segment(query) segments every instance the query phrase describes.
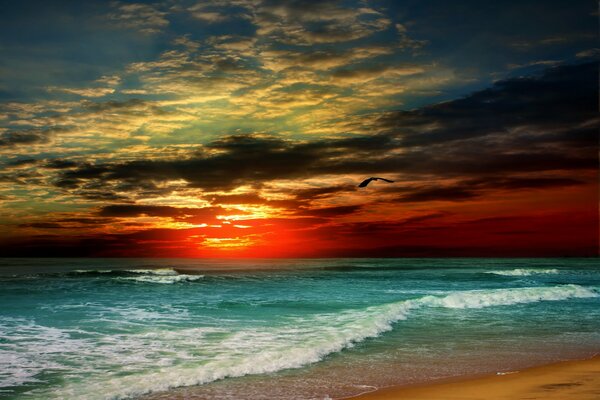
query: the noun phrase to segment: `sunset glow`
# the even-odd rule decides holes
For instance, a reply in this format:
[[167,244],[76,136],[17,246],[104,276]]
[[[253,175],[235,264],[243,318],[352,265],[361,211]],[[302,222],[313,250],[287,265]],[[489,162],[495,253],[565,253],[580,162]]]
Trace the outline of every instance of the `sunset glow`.
[[[187,257],[576,256],[598,255],[598,58],[595,4],[582,2],[567,10],[549,4],[542,18],[531,22],[526,3],[516,3],[489,13],[465,7],[459,24],[447,3],[375,1],[272,2],[253,0],[203,2],[86,2],[75,8],[42,2],[11,3],[3,19],[0,103],[0,255]],[[384,176],[395,183],[375,182],[360,190],[357,183],[370,176]],[[45,15],[40,27],[32,22]]]

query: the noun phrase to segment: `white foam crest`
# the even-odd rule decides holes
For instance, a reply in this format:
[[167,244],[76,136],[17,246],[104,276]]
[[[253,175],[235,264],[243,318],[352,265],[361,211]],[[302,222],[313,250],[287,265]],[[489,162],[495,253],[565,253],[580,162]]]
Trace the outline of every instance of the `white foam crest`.
[[[134,274],[139,275],[143,277],[168,277],[189,276],[187,275],[183,275],[178,273],[174,270],[170,268],[156,268],[152,269],[97,269],[99,270],[91,269],[78,269],[73,272],[82,274],[95,273],[102,274],[121,273]],[[184,280],[196,280],[201,278],[195,278],[196,276],[200,276],[202,275],[197,275],[190,279],[181,279]],[[123,279],[129,279],[136,280],[137,276],[132,278],[120,278]],[[172,283],[168,279],[164,281],[166,282]],[[173,280],[172,284],[173,283],[179,280]],[[148,282],[152,282],[152,280],[147,280]],[[160,279],[158,282],[160,283]]]
[[125,271],[132,273],[138,274],[141,276],[127,277],[122,277],[117,279],[123,280],[134,281],[146,283],[167,284],[172,284],[182,282],[190,282],[199,280],[205,277],[202,275],[192,275],[180,274],[172,269],[134,269]]
[[147,283],[166,284],[172,284],[182,282],[189,282],[198,280],[203,278],[205,276],[199,275],[170,275],[162,276],[150,276],[130,277],[120,278],[124,280],[134,281]]
[[168,276],[174,276],[178,275],[178,273],[172,269],[168,268],[159,268],[155,269],[134,269],[124,270],[127,272],[140,274],[147,275]]
[[[176,365],[153,365],[161,367],[126,376],[117,371],[101,380],[94,381],[88,378],[85,384],[69,384],[51,393],[45,393],[46,398],[116,399],[129,398],[153,392],[163,391],[176,387],[198,385],[229,377],[236,377],[252,374],[271,373],[285,369],[296,368],[320,361],[326,356],[352,346],[356,343],[391,330],[394,323],[407,318],[411,310],[427,307],[464,308],[477,308],[546,301],[566,300],[572,298],[586,298],[599,296],[595,291],[576,285],[488,290],[460,291],[443,296],[429,296],[382,305],[332,314],[322,314],[308,318],[299,318],[290,322],[287,327],[275,327],[260,329],[247,329],[227,334],[221,332],[218,337],[195,342],[204,355],[195,356],[187,363],[183,362]],[[150,349],[146,348],[146,356],[150,359],[153,347],[159,347],[162,341],[153,342]]]
[[506,276],[529,276],[533,275],[554,274],[558,274],[560,270],[556,269],[546,269],[524,268],[519,268],[511,270],[504,270],[488,271],[485,273]]
[[77,269],[72,272],[84,274],[89,273],[111,273],[115,272],[115,270],[109,269],[101,269],[97,270],[91,269]]
[[425,304],[429,306],[452,308],[481,308],[493,306],[510,305],[543,301],[553,301],[564,300],[572,298],[583,298],[596,297],[599,295],[594,291],[578,285],[570,284],[552,287],[536,287],[490,290],[478,290],[459,292],[453,293],[443,297],[428,296],[422,299]]

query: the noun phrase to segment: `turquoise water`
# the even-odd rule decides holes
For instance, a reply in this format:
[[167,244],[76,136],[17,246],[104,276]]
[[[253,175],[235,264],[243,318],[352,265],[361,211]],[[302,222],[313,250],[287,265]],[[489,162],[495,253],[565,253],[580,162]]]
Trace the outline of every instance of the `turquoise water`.
[[356,259],[233,261],[212,260],[76,259],[1,259],[0,272],[0,398],[53,399],[195,398],[212,399],[318,399],[350,396],[384,386],[466,374],[509,371],[527,366],[563,359],[587,357],[600,351],[600,269],[596,259]]

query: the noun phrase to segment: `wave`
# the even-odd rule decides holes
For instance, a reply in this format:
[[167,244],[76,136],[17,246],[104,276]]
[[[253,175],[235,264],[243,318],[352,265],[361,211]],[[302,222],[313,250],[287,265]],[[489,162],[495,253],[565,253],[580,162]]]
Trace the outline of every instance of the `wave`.
[[157,275],[161,276],[166,275],[171,275],[177,272],[170,268],[155,268],[151,269],[84,269],[80,269],[65,273],[71,276],[130,276],[143,274],[148,275]]
[[141,276],[128,277],[124,277],[120,279],[146,283],[167,284],[172,284],[180,282],[189,282],[198,280],[203,278],[203,275],[189,275],[181,274],[172,269],[138,269],[136,270],[126,270],[128,272],[140,275]]
[[[86,379],[85,385],[73,383],[49,393],[44,393],[45,398],[124,399],[184,386],[200,385],[222,379],[253,374],[271,373],[286,369],[299,368],[319,361],[331,354],[339,352],[369,338],[373,338],[393,329],[395,323],[408,318],[413,310],[430,307],[436,308],[469,309],[581,298],[599,297],[598,291],[572,284],[560,286],[486,290],[460,291],[440,296],[431,295],[366,308],[293,319],[287,326],[247,329],[232,332],[224,329],[215,337],[207,338],[192,330],[189,338],[186,330],[170,332],[168,341],[164,343],[153,336],[143,352],[145,359],[164,359],[164,350],[167,346],[171,348],[181,341],[183,351],[201,349],[205,355],[184,358],[181,362],[170,365],[161,365],[159,369],[142,371],[124,377],[118,370],[100,380]],[[128,341],[134,341],[138,349],[140,337],[120,337],[114,350],[117,357],[128,345]],[[106,385],[106,379],[110,379],[110,385]]]
[[146,283],[167,284],[172,284],[182,282],[189,282],[198,280],[204,277],[201,275],[176,275],[158,276],[154,276],[150,275],[148,276],[132,277],[120,278],[124,280],[134,281]]
[[542,269],[528,268],[530,269],[524,268],[519,268],[511,270],[504,270],[488,271],[485,273],[506,276],[529,276],[533,275],[554,274],[558,274],[560,271],[557,269]]
[[116,270],[76,270],[68,274],[72,276],[95,276],[116,278],[120,280],[146,283],[167,284],[172,284],[182,282],[190,282],[199,280],[205,277],[202,275],[189,275],[180,273],[173,269],[169,268],[157,268],[155,269],[138,269]]
[[481,308],[493,306],[497,306],[512,305],[542,301],[553,301],[566,300],[572,298],[580,298],[599,297],[598,292],[592,289],[573,284],[548,287],[537,287],[506,289],[486,290],[478,290],[459,292],[454,293],[441,297],[427,296],[421,299],[425,304],[429,306],[451,308]]

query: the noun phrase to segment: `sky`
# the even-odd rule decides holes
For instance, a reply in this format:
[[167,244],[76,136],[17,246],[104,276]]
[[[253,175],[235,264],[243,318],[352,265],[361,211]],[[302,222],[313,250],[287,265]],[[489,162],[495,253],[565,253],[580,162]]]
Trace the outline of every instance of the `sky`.
[[[295,257],[598,256],[598,4],[594,1],[453,1],[271,1],[267,0],[161,1],[2,1],[0,20],[0,256],[183,257]],[[369,176],[382,176],[395,182],[374,182],[364,189],[356,185]]]

